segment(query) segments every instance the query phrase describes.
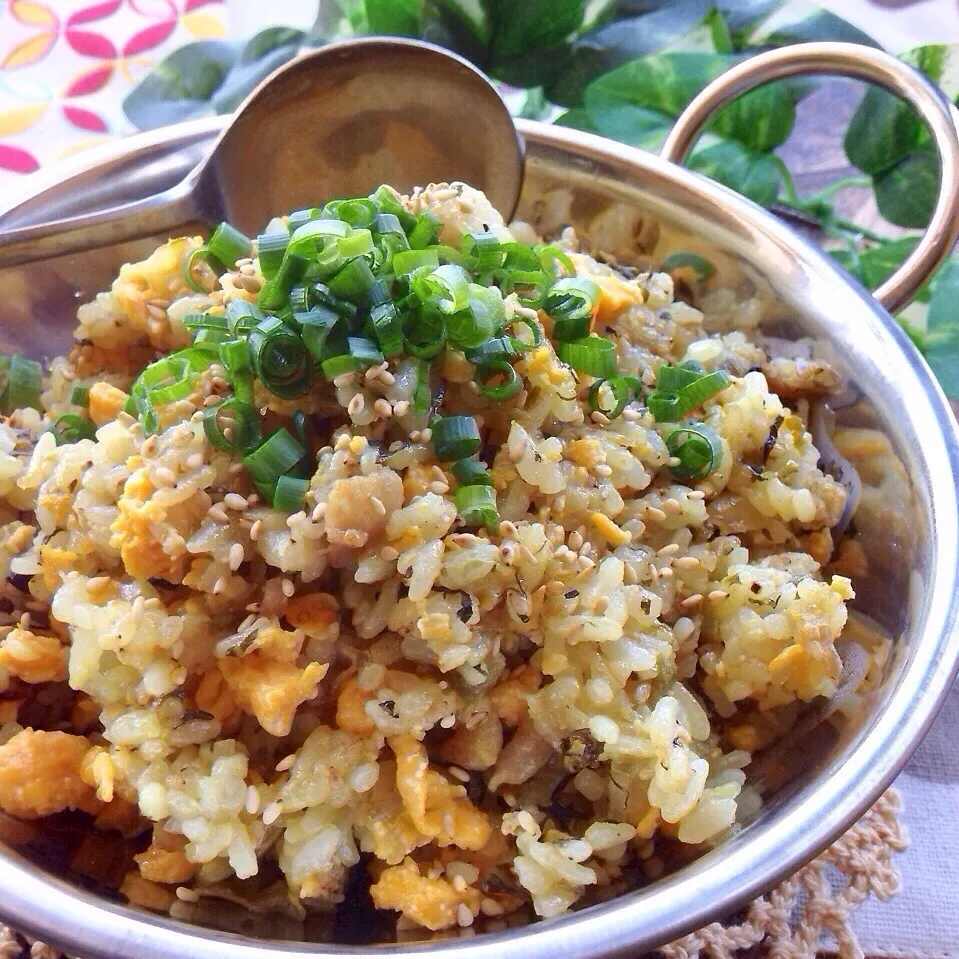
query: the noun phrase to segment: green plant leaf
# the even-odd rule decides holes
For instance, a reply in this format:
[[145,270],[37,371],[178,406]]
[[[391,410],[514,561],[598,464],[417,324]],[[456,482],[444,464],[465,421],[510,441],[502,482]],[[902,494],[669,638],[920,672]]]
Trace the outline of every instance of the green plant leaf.
[[209,40],[188,44],[175,51],[158,64],[123,100],[123,113],[138,129],[145,130],[209,114],[211,110],[210,100],[222,83],[237,59],[238,50],[235,44],[224,41]]
[[484,0],[489,26],[489,43],[493,65],[504,59],[527,53],[531,51],[555,46],[575,32],[582,25],[585,9],[585,0]]
[[[851,121],[845,137],[845,151],[850,162],[865,173],[876,175],[894,165],[928,138],[918,114],[903,101],[880,88],[873,87],[868,90]],[[934,82],[943,86],[948,96],[955,97],[959,92],[959,46],[951,47],[941,44],[930,44],[908,51],[901,58],[921,70]]]
[[[872,37],[841,17],[828,11],[820,9],[795,22],[776,27],[773,32],[762,39],[763,43],[775,46],[781,46],[796,43],[829,40],[857,43],[874,47],[881,47]],[[754,36],[753,42],[758,42]]]
[[246,43],[235,63],[211,98],[211,104],[216,113],[232,112],[253,89],[276,69],[296,55],[304,41],[304,32],[284,27],[274,27],[260,32]]
[[715,52],[722,54],[727,54],[733,52],[733,41],[729,26],[720,8],[714,8],[706,15],[705,23],[709,30]]
[[780,169],[772,155],[754,153],[741,144],[731,140],[721,140],[695,149],[687,162],[689,168],[709,177],[739,192],[761,205],[768,205],[775,201],[779,190],[781,179]]
[[[628,63],[602,76],[589,85],[585,94],[585,107],[594,123],[609,136],[618,136],[611,130],[629,123],[622,115],[628,107],[638,107],[676,117],[704,86],[740,58],[735,56],[697,53],[669,53],[654,55]],[[720,112],[708,128],[725,137],[736,139],[754,151],[767,152],[786,140],[794,120],[794,107],[788,90],[783,84],[768,84],[740,98]]]
[[951,256],[934,279],[927,320],[927,328],[924,344],[925,357],[946,393],[951,399],[959,399],[959,257]]
[[873,178],[874,193],[879,211],[887,220],[899,226],[911,228],[923,228],[931,216],[939,189],[939,158],[933,144],[927,142],[906,156],[891,167]]
[[365,6],[368,28],[371,33],[415,37],[419,36],[423,0],[365,0]]
[[735,49],[740,49],[748,44],[750,36],[759,25],[786,2],[786,0],[721,0],[717,5],[719,10],[723,13],[732,38]]
[[711,9],[710,0],[678,0],[665,7],[647,9],[634,16],[622,17],[588,32],[573,41],[568,59],[563,63],[547,86],[546,95],[554,102],[569,106],[582,104],[586,86],[596,77],[632,60],[661,50],[700,25]]
[[579,107],[568,110],[560,115],[553,121],[555,125],[567,127],[593,133],[600,133],[600,130],[592,122],[584,108]]
[[[863,250],[847,248],[841,248],[828,251],[844,268],[859,280],[865,288],[873,292],[900,267],[907,257],[915,248],[919,240],[918,236],[906,236],[896,239],[874,244]],[[913,298],[918,302],[925,303],[929,301],[931,294],[932,281],[927,281]]]

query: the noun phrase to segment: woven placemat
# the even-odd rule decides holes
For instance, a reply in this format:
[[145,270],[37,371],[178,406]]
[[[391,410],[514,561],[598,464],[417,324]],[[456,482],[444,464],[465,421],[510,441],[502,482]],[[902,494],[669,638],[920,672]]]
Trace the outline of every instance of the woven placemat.
[[[813,959],[824,951],[836,954],[842,959],[862,959],[863,955],[849,921],[854,909],[871,894],[884,901],[899,891],[899,877],[892,855],[906,848],[909,841],[897,815],[901,808],[899,795],[891,788],[867,813],[830,848],[768,894],[755,900],[730,921],[713,923],[662,948],[657,955],[665,959],[742,959],[746,956],[773,959]],[[0,925],[0,959],[65,959],[57,948],[30,938],[5,925]]]

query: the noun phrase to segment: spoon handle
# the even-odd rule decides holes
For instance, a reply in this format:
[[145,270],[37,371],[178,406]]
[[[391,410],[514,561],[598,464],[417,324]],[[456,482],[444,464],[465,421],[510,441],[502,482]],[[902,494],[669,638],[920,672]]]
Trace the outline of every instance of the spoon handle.
[[173,234],[202,219],[189,183],[181,183],[164,192],[106,210],[14,229],[0,233],[0,268],[81,252],[86,250],[152,236]]

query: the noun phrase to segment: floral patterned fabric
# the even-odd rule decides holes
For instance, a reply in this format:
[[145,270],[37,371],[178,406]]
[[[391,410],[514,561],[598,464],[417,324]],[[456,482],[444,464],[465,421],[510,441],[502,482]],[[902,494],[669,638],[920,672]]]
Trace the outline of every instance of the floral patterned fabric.
[[223,0],[0,0],[0,191],[17,185],[17,181],[45,164],[101,142],[132,132],[122,110],[122,99],[150,69],[172,51],[193,40],[219,38],[227,34],[227,12]]

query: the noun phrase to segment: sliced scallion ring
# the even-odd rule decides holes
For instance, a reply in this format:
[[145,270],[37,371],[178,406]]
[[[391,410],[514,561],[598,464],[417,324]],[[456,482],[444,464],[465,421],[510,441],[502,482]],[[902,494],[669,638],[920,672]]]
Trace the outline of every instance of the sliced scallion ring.
[[73,413],[64,413],[59,416],[51,429],[58,446],[75,443],[83,439],[95,439],[96,427],[84,417]]
[[721,463],[723,453],[722,440],[714,430],[702,423],[688,423],[670,431],[666,437],[666,446],[672,456],[679,459],[679,463],[669,467],[673,475],[678,479],[685,481],[693,481],[705,478],[717,469]]
[[[477,368],[476,385],[483,395],[494,401],[501,402],[511,398],[520,392],[522,388],[522,380],[511,364],[504,359],[490,361]],[[490,383],[494,379],[502,376],[502,382],[494,384]]]
[[458,512],[464,524],[476,527],[482,526],[491,531],[495,530],[498,525],[499,519],[496,504],[496,493],[492,486],[475,484],[458,487],[454,493],[454,502]]
[[569,342],[560,342],[555,345],[558,358],[576,370],[594,377],[607,378],[616,374],[616,346],[609,340],[594,335]]
[[432,440],[437,458],[443,461],[452,461],[468,458],[480,449],[480,438],[476,421],[472,416],[456,415],[435,420],[431,426]]
[[301,338],[277,317],[269,317],[250,331],[248,338],[251,366],[256,376],[270,392],[284,399],[293,399],[307,392],[313,382],[313,361]]
[[204,408],[203,422],[205,435],[210,443],[218,450],[233,454],[244,454],[258,446],[262,438],[262,428],[259,414],[253,406],[235,397],[216,405]]

